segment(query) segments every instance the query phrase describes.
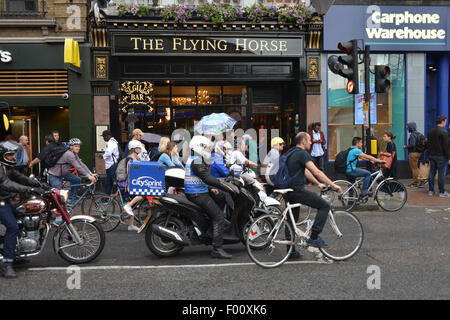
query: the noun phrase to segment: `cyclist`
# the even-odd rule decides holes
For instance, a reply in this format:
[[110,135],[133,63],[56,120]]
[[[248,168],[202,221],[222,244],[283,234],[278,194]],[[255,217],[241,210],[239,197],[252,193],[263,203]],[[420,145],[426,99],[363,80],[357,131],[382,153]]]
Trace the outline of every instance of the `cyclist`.
[[[289,175],[293,177],[292,188],[294,191],[288,193],[288,200],[293,203],[300,203],[308,206],[312,208],[318,209],[318,211],[311,230],[312,230],[310,237],[307,241],[308,245],[315,247],[321,247],[325,248],[329,246],[319,236],[323,228],[329,213],[330,207],[329,203],[315,193],[305,190],[306,179],[317,183],[320,188],[326,187],[317,180],[329,185],[337,191],[342,192],[341,188],[333,183],[321,170],[316,167],[308,151],[311,147],[311,138],[309,134],[305,132],[300,132],[295,137],[295,148],[298,149],[291,154],[286,161],[288,169]],[[299,216],[299,208],[293,210],[294,220],[297,221]],[[297,254],[294,250],[293,254]]]
[[[66,151],[56,163],[57,164],[48,170],[49,180],[51,186],[57,188],[61,188],[63,181],[68,181],[72,184],[81,184],[81,179],[79,176],[72,174],[69,170],[74,167],[80,175],[89,177],[87,178],[92,182],[96,182],[98,175],[91,172],[88,168],[81,160],[78,155],[82,144],[81,140],[77,138],[74,138],[69,141],[69,150]],[[72,205],[75,203],[78,189],[76,186],[70,188],[69,198],[67,205]]]
[[247,159],[244,154],[249,150],[250,142],[251,138],[247,135],[244,135],[241,143],[239,149],[234,151],[231,153],[229,162],[230,166],[230,171],[233,170],[235,175],[240,175],[243,170],[243,166],[246,165],[250,166],[252,168],[256,168],[259,166],[258,165],[250,160]]
[[372,156],[366,154],[361,151],[363,145],[361,137],[354,137],[352,141],[352,145],[351,149],[348,154],[347,158],[347,162],[346,175],[349,182],[354,183],[358,177],[364,177],[362,192],[363,197],[369,196],[372,194],[368,190],[370,184],[371,174],[368,170],[357,168],[356,166],[358,159],[370,161],[370,162],[383,164],[385,161],[380,160]]

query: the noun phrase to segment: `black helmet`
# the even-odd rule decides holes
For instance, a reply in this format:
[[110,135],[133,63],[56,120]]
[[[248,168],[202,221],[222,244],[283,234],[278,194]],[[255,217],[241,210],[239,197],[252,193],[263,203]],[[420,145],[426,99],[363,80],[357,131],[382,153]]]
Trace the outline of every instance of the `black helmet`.
[[0,143],[0,162],[8,166],[15,166],[17,161],[14,157],[13,160],[8,160],[5,156],[9,154],[13,154],[14,155],[18,149],[18,146],[8,141],[5,141]]

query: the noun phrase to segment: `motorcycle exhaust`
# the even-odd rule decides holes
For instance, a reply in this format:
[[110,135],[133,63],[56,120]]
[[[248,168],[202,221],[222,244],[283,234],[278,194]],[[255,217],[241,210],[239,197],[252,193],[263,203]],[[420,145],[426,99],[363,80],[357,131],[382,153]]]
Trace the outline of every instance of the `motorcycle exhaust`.
[[190,242],[182,237],[180,234],[175,231],[162,227],[163,226],[153,224],[152,226],[152,230],[154,233],[162,238],[169,240],[181,245],[188,246],[190,245]]

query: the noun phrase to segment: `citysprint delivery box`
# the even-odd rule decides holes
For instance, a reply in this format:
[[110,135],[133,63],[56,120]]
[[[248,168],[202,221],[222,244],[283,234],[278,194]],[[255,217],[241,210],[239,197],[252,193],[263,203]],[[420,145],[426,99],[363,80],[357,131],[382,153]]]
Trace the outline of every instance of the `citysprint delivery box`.
[[131,195],[154,196],[160,196],[164,194],[165,188],[165,165],[156,162],[144,161],[137,161],[131,160],[129,163],[129,189]]

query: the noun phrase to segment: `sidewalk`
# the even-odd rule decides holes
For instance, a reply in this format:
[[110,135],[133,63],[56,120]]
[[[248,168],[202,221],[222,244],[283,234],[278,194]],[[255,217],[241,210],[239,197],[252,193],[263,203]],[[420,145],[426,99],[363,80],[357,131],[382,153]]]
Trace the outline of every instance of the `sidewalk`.
[[[407,205],[410,206],[419,206],[423,207],[438,206],[450,206],[450,198],[443,198],[439,197],[439,191],[438,186],[436,181],[435,186],[435,196],[428,196],[429,187],[428,184],[425,185],[421,188],[407,188],[408,192],[408,196]],[[446,176],[446,183],[445,190],[450,193],[450,176]],[[410,184],[411,180],[399,180],[406,186]]]

